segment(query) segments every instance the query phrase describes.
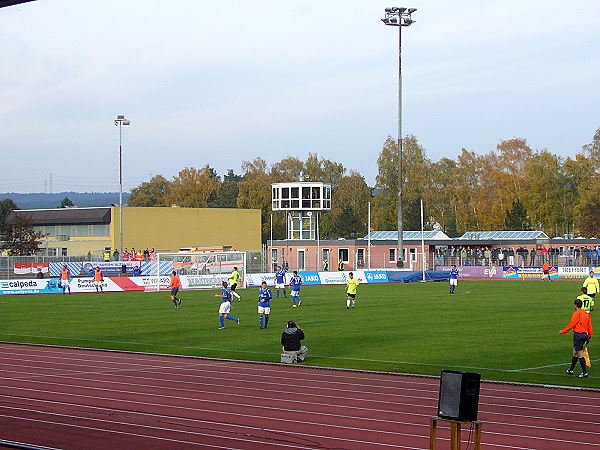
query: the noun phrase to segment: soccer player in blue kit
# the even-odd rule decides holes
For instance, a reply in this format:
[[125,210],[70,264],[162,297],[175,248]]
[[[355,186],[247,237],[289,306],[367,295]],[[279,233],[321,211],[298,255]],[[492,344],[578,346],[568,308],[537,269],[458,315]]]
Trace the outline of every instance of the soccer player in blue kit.
[[262,280],[262,284],[259,290],[258,303],[259,325],[259,329],[267,328],[268,326],[270,310],[270,301],[272,298],[272,294],[271,290],[267,286],[267,282]]
[[450,289],[449,294],[453,294],[457,285],[458,280],[459,276],[459,271],[456,267],[456,265],[453,265],[451,270],[450,273],[449,279],[450,283]]
[[285,298],[287,298],[287,292],[285,288],[285,276],[286,272],[285,271],[281,266],[277,266],[277,270],[274,278],[275,280],[276,298],[280,298],[280,289],[283,289],[283,293]]
[[[293,275],[290,281],[291,289],[291,295],[293,304],[292,307],[301,306],[300,292],[300,288],[302,283],[302,278],[299,276],[297,271],[293,271]],[[297,305],[296,303],[297,300]]]
[[225,324],[224,319],[235,321],[239,326],[240,320],[230,315],[231,309],[231,302],[232,296],[231,292],[227,288],[227,282],[223,280],[221,294],[215,294],[215,298],[222,298],[220,306],[219,311],[220,330],[225,328]]

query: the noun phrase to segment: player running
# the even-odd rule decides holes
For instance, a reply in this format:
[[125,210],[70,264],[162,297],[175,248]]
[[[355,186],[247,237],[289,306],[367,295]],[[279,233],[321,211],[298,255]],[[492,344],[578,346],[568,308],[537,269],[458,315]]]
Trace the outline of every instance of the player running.
[[267,328],[268,326],[270,310],[270,301],[272,298],[272,294],[271,290],[267,286],[267,282],[262,280],[261,288],[259,289],[258,304],[259,325],[259,329]]
[[285,286],[285,277],[286,273],[284,269],[283,270],[281,266],[277,266],[277,270],[274,277],[276,293],[276,298],[280,298],[280,291],[282,288],[284,296],[286,299],[287,297],[287,292]]
[[347,309],[350,309],[350,307],[355,308],[355,301],[357,290],[359,284],[359,280],[353,276],[353,272],[349,272],[346,289],[347,295],[347,299],[346,303],[347,305]]
[[104,281],[103,274],[99,266],[97,266],[94,273],[94,283],[96,290],[97,293],[103,292],[103,283]]
[[302,278],[299,276],[297,271],[293,271],[293,275],[290,281],[291,291],[291,296],[293,304],[292,307],[301,306],[300,292],[300,288],[302,283]]
[[457,285],[459,276],[459,271],[456,267],[456,265],[452,265],[452,269],[451,269],[449,277],[450,287],[449,294],[454,294],[455,289]]
[[64,264],[61,270],[61,278],[60,282],[63,290],[63,295],[65,295],[67,289],[69,291],[69,295],[71,295],[70,282],[70,272],[67,265],[65,264]]
[[240,320],[230,315],[231,309],[231,304],[232,294],[227,288],[228,283],[225,281],[223,281],[221,294],[215,294],[215,298],[221,298],[221,302],[219,310],[219,317],[220,325],[219,330],[225,329],[225,319],[235,321],[239,326]]
[[180,308],[181,300],[177,296],[178,292],[181,287],[181,281],[175,270],[174,270],[170,276],[170,283],[171,295],[171,299],[174,304],[176,309]]
[[238,301],[242,301],[240,295],[235,292],[240,279],[240,274],[237,267],[233,267],[233,270],[230,279],[231,286],[230,291],[231,291],[231,295],[236,297]]

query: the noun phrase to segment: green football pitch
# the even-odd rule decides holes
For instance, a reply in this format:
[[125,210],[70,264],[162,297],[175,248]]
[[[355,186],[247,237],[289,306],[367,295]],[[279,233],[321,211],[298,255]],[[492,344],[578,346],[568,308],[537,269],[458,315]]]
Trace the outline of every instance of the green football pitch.
[[373,284],[359,286],[356,310],[346,310],[344,286],[306,286],[302,288],[302,307],[292,308],[289,298],[273,299],[269,329],[259,331],[257,315],[257,289],[240,290],[242,301],[233,303],[232,315],[240,318],[241,325],[226,320],[226,330],[218,330],[218,308],[220,300],[214,297],[215,291],[184,291],[179,294],[183,302],[181,309],[175,309],[167,293],[120,293],[65,295],[7,296],[0,298],[1,329],[0,340],[18,342],[35,343],[275,362],[279,362],[281,333],[289,319],[296,321],[306,334],[305,344],[310,350],[305,365],[311,365],[436,375],[443,369],[480,372],[483,379],[503,380],[600,388],[600,377],[594,373],[600,365],[600,345],[596,351],[593,339],[589,349],[593,363],[588,380],[570,377],[564,373],[571,359],[572,333],[560,336],[558,331],[569,322],[581,282],[501,281],[461,281],[454,295],[448,295],[448,283]]

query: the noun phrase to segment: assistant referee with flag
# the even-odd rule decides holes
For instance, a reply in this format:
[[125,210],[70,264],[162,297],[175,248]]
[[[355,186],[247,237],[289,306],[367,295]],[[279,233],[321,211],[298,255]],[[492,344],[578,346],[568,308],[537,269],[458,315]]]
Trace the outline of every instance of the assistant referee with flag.
[[584,355],[584,347],[591,338],[593,333],[591,320],[591,316],[582,309],[582,302],[579,298],[574,301],[575,311],[572,315],[571,321],[565,328],[560,331],[560,334],[566,334],[569,330],[573,329],[573,355],[570,368],[566,370],[567,375],[572,375],[578,359],[579,361],[583,372],[577,377],[582,378],[587,378],[588,376]]

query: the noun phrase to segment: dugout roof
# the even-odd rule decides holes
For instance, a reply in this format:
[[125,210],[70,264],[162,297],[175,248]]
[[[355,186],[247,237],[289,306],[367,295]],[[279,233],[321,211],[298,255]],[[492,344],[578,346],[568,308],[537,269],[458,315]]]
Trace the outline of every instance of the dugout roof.
[[66,208],[46,209],[24,210],[15,210],[7,217],[7,223],[13,224],[17,215],[27,216],[33,221],[33,225],[75,225],[98,224],[111,224],[111,208],[105,207],[103,208]]
[[523,240],[550,239],[543,231],[474,231],[472,232],[467,232],[458,239],[463,240],[475,241],[476,240],[517,240],[515,241]]
[[[370,240],[398,240],[398,231],[372,231],[370,234]],[[426,240],[443,240],[450,239],[446,234],[441,231],[437,230],[430,231],[423,231],[423,238]],[[403,231],[403,240],[420,240],[422,236],[421,231]],[[369,234],[362,239],[369,240]]]

